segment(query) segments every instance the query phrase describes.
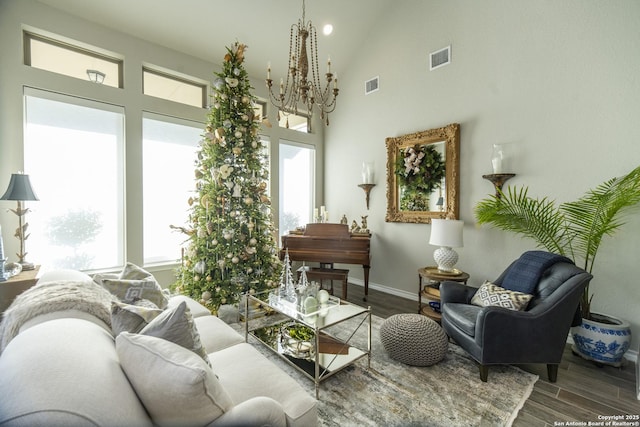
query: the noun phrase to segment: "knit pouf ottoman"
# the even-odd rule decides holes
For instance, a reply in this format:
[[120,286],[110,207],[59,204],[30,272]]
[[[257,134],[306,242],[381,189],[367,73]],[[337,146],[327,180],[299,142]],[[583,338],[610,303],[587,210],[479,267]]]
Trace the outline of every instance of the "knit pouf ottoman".
[[430,366],[442,360],[448,348],[448,339],[444,331],[437,322],[423,315],[406,313],[393,315],[383,321],[380,330],[381,342],[390,357],[407,365],[420,366]]

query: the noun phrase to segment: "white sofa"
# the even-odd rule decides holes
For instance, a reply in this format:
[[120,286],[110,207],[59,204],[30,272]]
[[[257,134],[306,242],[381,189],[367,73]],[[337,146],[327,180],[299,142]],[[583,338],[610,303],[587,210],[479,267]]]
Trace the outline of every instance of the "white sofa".
[[[39,315],[22,324],[18,334],[9,341],[0,356],[0,426],[149,426],[156,425],[179,426],[247,426],[251,425],[296,426],[317,426],[317,402],[293,379],[262,355],[232,328],[195,301],[185,296],[174,296],[169,299],[169,308],[186,301],[211,363],[210,369],[199,355],[194,359],[191,351],[178,346],[176,360],[157,356],[152,349],[144,353],[156,361],[141,360],[139,366],[127,356],[126,365],[109,325],[95,316],[73,308]],[[142,335],[125,333],[117,337],[118,346],[135,345]],[[78,273],[61,274],[57,272],[49,277],[55,280],[89,278]],[[214,420],[209,414],[221,392],[225,402]],[[159,411],[169,416],[160,420],[154,417]],[[168,369],[158,372],[157,361]],[[222,389],[211,390],[212,382]],[[37,286],[48,280],[45,274]],[[162,340],[162,345],[175,345]],[[150,404],[149,399],[158,401]]]

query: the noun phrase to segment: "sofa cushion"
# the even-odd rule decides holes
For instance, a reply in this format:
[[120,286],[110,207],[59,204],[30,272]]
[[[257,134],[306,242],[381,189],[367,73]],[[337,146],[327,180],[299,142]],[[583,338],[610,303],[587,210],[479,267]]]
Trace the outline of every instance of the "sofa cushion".
[[161,338],[172,342],[192,351],[198,355],[206,362],[210,364],[206,349],[201,342],[200,335],[195,325],[189,309],[185,301],[175,307],[166,309],[156,317],[140,331],[141,334]]
[[306,426],[317,425],[317,401],[303,389],[297,382],[264,356],[249,343],[241,343],[210,354],[210,358],[214,367],[220,366],[225,368],[216,371],[221,383],[236,405],[240,403],[259,396],[266,396],[279,402],[286,414],[288,426]]
[[208,316],[212,313],[204,306],[193,299],[187,296],[183,295],[175,295],[170,297],[168,303],[168,307],[174,307],[178,305],[184,301],[189,308],[191,312],[193,317],[196,318],[203,316]]
[[486,306],[497,306],[516,311],[521,311],[526,309],[529,302],[533,296],[529,294],[505,289],[499,286],[487,281],[480,287],[471,300],[471,304],[483,307]]
[[68,269],[59,269],[44,271],[41,268],[41,274],[38,280],[38,284],[56,281],[66,281],[87,282],[91,282],[93,281],[91,277],[85,273],[76,270]]
[[245,342],[244,337],[237,332],[231,327],[217,317],[210,315],[199,317],[194,319],[194,322],[200,334],[202,344],[208,353],[215,352],[233,345]]
[[155,308],[138,305],[133,305],[115,301],[111,304],[111,322],[113,334],[115,336],[124,331],[135,333],[139,332],[163,311],[153,304]]
[[139,397],[156,425],[173,427],[186,425],[203,426],[212,422],[233,406],[233,402],[210,367],[199,357],[192,352],[174,343],[154,337],[123,332],[116,339],[116,348],[122,367]]
[[121,368],[111,333],[89,321],[72,318],[63,318],[41,323],[23,331],[10,342],[0,359],[0,425],[47,426],[152,426],[151,421]]

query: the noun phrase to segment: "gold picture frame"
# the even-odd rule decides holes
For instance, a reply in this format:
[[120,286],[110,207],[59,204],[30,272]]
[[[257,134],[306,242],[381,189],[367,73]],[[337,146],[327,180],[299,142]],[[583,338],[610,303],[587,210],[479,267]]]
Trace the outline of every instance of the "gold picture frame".
[[[459,219],[459,162],[460,140],[460,124],[454,123],[446,126],[396,137],[390,137],[385,140],[387,151],[387,207],[385,222],[430,223],[432,218],[440,218]],[[406,203],[405,197],[409,197],[408,188],[403,186],[397,171],[397,165],[411,147],[416,147],[420,150],[439,153],[444,162],[444,177],[439,185],[429,194],[422,193],[424,201],[417,205],[426,207],[416,207]]]

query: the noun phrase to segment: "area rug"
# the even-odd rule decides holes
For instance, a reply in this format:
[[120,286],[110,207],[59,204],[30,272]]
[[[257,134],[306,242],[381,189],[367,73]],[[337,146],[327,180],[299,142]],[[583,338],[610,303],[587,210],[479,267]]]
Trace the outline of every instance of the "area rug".
[[[538,377],[513,366],[495,366],[490,367],[488,383],[484,383],[479,379],[478,365],[458,346],[451,342],[443,361],[430,367],[412,367],[390,359],[381,344],[379,330],[384,319],[372,315],[372,349],[371,366],[367,370],[367,358],[361,359],[354,365],[324,380],[320,385],[318,404],[320,426],[478,426],[510,426],[530,394]],[[311,395],[315,396],[314,382],[252,337],[249,341],[262,353],[299,382]],[[331,329],[329,333],[342,339],[355,325],[351,319],[350,324],[341,324]],[[352,343],[366,349],[366,328],[362,327],[355,333]]]

